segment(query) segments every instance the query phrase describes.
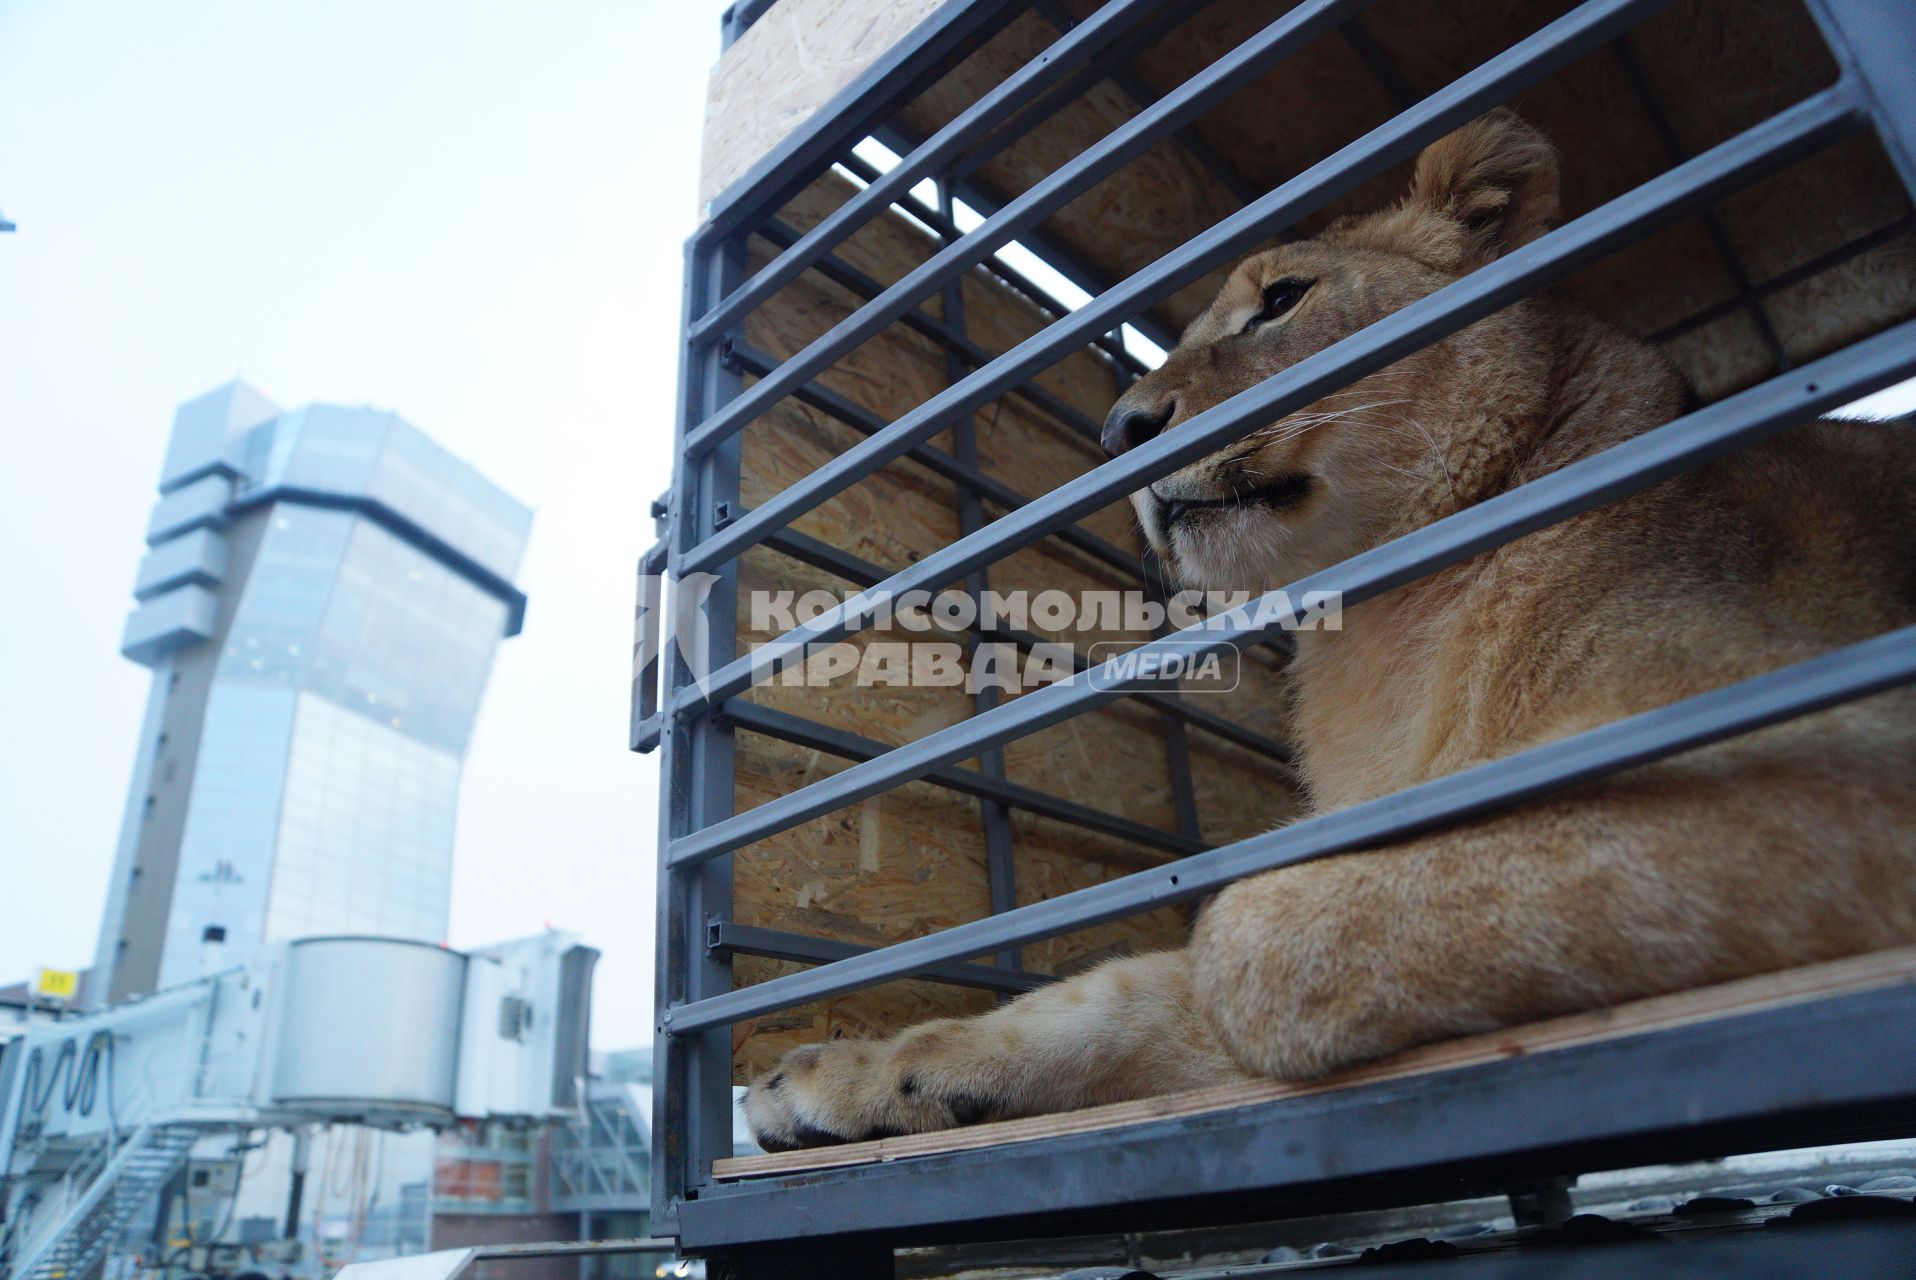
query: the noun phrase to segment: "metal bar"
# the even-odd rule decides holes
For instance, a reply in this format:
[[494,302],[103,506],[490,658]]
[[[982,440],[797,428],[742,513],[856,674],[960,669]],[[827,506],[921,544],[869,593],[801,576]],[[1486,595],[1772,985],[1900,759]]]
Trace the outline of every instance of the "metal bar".
[[[711,950],[732,954],[745,954],[812,965],[828,963],[870,953],[879,948],[728,922],[715,922],[708,928],[707,945]],[[963,964],[943,964],[906,976],[915,979],[1019,995],[1057,980],[1051,976],[983,965]]]
[[563,1241],[481,1245],[472,1247],[473,1260],[496,1260],[585,1255],[606,1255],[653,1251],[676,1253],[677,1243],[672,1238],[645,1237],[592,1241]]
[[632,751],[649,752],[657,747],[663,719],[660,713],[659,682],[660,661],[663,650],[664,576],[670,548],[668,530],[658,529],[659,541],[641,556],[637,570],[637,604],[635,622],[634,666],[628,741]]
[[[1748,274],[1733,249],[1720,219],[1713,208],[1705,208],[1698,213],[1720,262],[1730,276],[1740,309],[1747,309],[1763,343],[1770,353],[1774,368],[1779,372],[1788,371],[1794,364],[1751,284]],[[1636,96],[1650,119],[1670,161],[1679,163],[1689,158],[1689,154],[1654,87],[1643,70],[1626,33],[1611,45]]]
[[[939,344],[949,354],[956,354],[972,366],[983,367],[998,357],[940,320],[914,308],[900,317],[898,322]],[[1009,393],[1026,399],[1040,410],[1095,443],[1101,436],[1101,425],[1041,385],[1030,380],[1010,389]],[[882,294],[886,287],[876,279],[829,253],[813,264],[812,269],[850,291],[869,300]],[[757,233],[775,244],[788,243],[796,233],[778,221],[768,219]]]
[[[825,103],[710,202],[706,221],[693,235],[698,244],[709,247],[781,207],[839,155],[847,151],[899,105],[914,98],[929,77],[994,34],[1023,10],[1023,0],[951,0],[934,8],[922,23],[878,58],[849,85]],[[701,301],[701,315],[716,298]]]
[[[1174,715],[1167,713],[1163,716],[1162,731],[1166,754],[1166,767],[1171,786],[1178,830],[1183,834],[1194,839],[1202,839],[1202,826],[1191,768],[1188,739],[1184,722]],[[1151,585],[1151,573],[1146,573],[1146,589],[1149,599],[1162,603],[1164,595]],[[1157,628],[1157,637],[1161,638],[1171,630],[1167,621]],[[1147,551],[1147,558],[1155,565],[1155,554]]]
[[[873,471],[905,447],[934,435],[950,420],[1054,362],[1063,351],[1140,311],[1151,299],[1190,283],[1269,235],[1273,227],[1290,224],[1476,116],[1508,94],[1548,75],[1587,47],[1605,42],[1631,20],[1664,6],[1669,0],[1586,0],[1579,8],[1288,182],[1017,347],[990,366],[900,418],[884,434],[836,458],[759,508],[753,520],[737,522],[699,551],[690,564],[695,569],[734,556],[770,527],[787,522]],[[1129,459],[1153,455],[1173,437],[1192,438],[1187,424],[1136,452],[1098,469],[1099,477],[1137,465]],[[1533,245],[1486,268],[1523,260]],[[1646,188],[1604,208],[1628,207]],[[1593,214],[1578,221],[1588,227]]]
[[[783,397],[913,307],[948,278],[967,269],[1166,137],[1182,124],[1231,95],[1360,6],[1366,0],[1304,0],[1296,8],[1023,193],[978,228],[911,271],[879,297],[817,339],[772,374],[688,433],[686,444],[692,457],[737,431]],[[1650,4],[1656,0],[1589,0],[1608,5]],[[1098,324],[1085,327],[1086,338],[1109,326]]]
[[853,554],[816,538],[787,528],[763,544],[767,549],[825,571],[862,587],[883,579],[884,571],[877,566]]
[[[1015,291],[1022,293],[1041,311],[1055,319],[1069,314],[1073,309],[994,253],[980,264],[980,268],[996,276]],[[920,220],[946,240],[959,240],[963,234],[947,211],[934,210],[912,196],[893,204],[907,216]],[[1140,375],[1149,371],[1149,366],[1125,349],[1120,334],[1102,334],[1090,344],[1129,371]],[[855,154],[849,154],[839,160],[839,166],[861,182],[869,183],[876,180],[881,171]],[[1073,278],[1071,272],[1047,263],[1069,280]],[[955,180],[947,179],[947,183],[955,193],[960,189]],[[1085,287],[1088,294],[1100,291]]]
[[[1286,766],[1293,761],[1293,753],[1287,745],[1220,715],[1203,709],[1185,701],[1178,694],[1139,689],[1128,694],[1140,705],[1168,716],[1185,725],[1197,728]],[[1074,652],[1073,664],[1077,674],[1084,675],[1096,671],[1098,666]]]
[[[1202,839],[1202,825],[1190,763],[1188,738],[1183,723],[1168,713],[1162,720],[1162,733],[1165,749],[1167,775],[1170,782],[1177,827],[1181,833],[1194,839]],[[1164,593],[1157,584],[1167,581],[1154,551],[1146,544],[1142,555],[1144,587],[1148,599],[1160,604],[1164,604]],[[1132,383],[1123,370],[1113,369],[1114,395],[1121,397]],[[1156,635],[1161,638],[1169,629],[1168,618],[1156,629]]]
[[748,27],[742,25],[735,20],[735,8],[727,8],[720,16],[721,44],[721,54],[729,50]]
[[115,1188],[118,1181],[146,1149],[148,1141],[156,1135],[156,1126],[144,1124],[124,1141],[74,1201],[63,1207],[53,1222],[43,1227],[38,1234],[19,1242],[20,1252],[13,1264],[18,1268],[13,1274],[26,1278],[34,1277],[43,1264],[57,1261],[55,1256],[63,1245],[71,1247],[88,1217]]
[[772,6],[775,0],[736,0],[721,13],[721,30],[724,47],[728,48],[760,19]]
[[[1016,869],[1009,809],[1000,801],[981,797],[979,807],[985,845],[989,910],[995,915],[1017,906]],[[978,491],[958,482],[953,487],[958,512],[960,537],[976,533],[986,523]],[[960,338],[965,338],[964,275],[946,281],[941,294],[944,323]],[[952,425],[953,454],[960,462],[973,469],[980,469],[975,416],[968,416]],[[1006,762],[1002,745],[996,743],[979,754],[979,773],[1000,783],[1007,779]],[[965,588],[978,611],[989,588],[988,569],[981,564],[966,574]],[[999,691],[995,684],[984,683],[972,694],[974,714],[987,714],[999,704]],[[962,380],[968,358],[979,364],[987,363],[948,348],[946,355],[947,384]],[[1023,960],[1017,947],[1009,947],[994,954],[994,963],[1001,969],[1022,970]],[[949,221],[953,215],[951,190],[941,174],[937,187],[940,218]],[[987,640],[974,632],[968,649],[973,664]]]
[[[1793,286],[1831,268],[1916,230],[1916,213],[1906,214],[1894,222],[1816,257],[1755,286],[1754,293],[1759,297],[1765,297]],[[1659,330],[1643,339],[1651,344],[1662,344],[1741,309],[1744,300],[1733,298],[1704,309]]]
[[[1293,753],[1283,744],[1220,715],[1191,705],[1170,694],[1140,690],[1132,695],[1140,704],[1282,763],[1290,763]],[[862,587],[871,587],[885,578],[883,569],[818,539],[788,529],[780,531],[765,543],[766,548],[826,571]],[[1011,644],[1027,652],[1049,643],[1035,634],[1010,627],[980,626],[969,629],[986,642]],[[1093,663],[1073,649],[1071,657],[1074,672],[1082,673],[1092,669]]]
[[[1911,320],[1787,375],[1720,401],[1302,579],[1228,615],[1133,651],[1184,652],[1237,646],[1270,632],[1292,605],[1318,592],[1338,593],[1346,609],[1549,524],[1630,494],[1829,408],[1838,407],[1916,371],[1916,322]],[[928,768],[971,756],[985,740],[1008,741],[1124,695],[1125,683],[1101,677],[1102,668],[1027,694],[992,714],[926,736],[873,762],[780,798],[678,841],[667,855],[675,861],[701,858],[765,837],[917,776]]]
[[[665,853],[678,830],[699,826],[675,816],[692,775],[691,724],[679,727],[672,712],[683,674],[683,660],[668,644],[661,651],[663,689],[659,741],[661,802],[658,807],[660,849],[657,859],[656,890],[660,916],[656,941],[654,1010],[691,997],[687,976],[685,877],[670,870]],[[655,1022],[655,1060],[659,1085],[654,1094],[653,1132],[661,1138],[655,1158],[651,1220],[667,1231],[674,1229],[676,1209],[686,1190],[701,1180],[686,1153],[684,1139],[689,1124],[684,1084],[689,1051],[682,1048]],[[674,449],[699,411],[706,361],[694,359],[688,345],[680,343]],[[675,525],[667,563],[693,540],[684,532],[685,520],[675,518],[686,503],[697,500],[694,470],[681,464],[675,468],[666,519]],[[705,254],[694,241],[685,245],[681,306],[682,324],[703,309],[698,295],[705,284]]]
[[[667,1036],[662,1022],[657,1025],[654,1132],[661,1138],[654,1162],[652,1226],[669,1231],[689,1190],[705,1180],[711,1161],[732,1152],[731,1039],[723,1030],[700,1036]],[[704,922],[731,916],[731,859],[722,857],[701,868],[674,867],[661,855],[658,892],[661,909],[655,1007],[716,996],[732,989],[729,961],[706,954],[703,943]],[[733,733],[723,722],[668,720],[662,727],[660,846],[731,814],[733,807]],[[680,462],[671,499],[668,568],[682,582],[687,552],[716,529],[719,511],[739,498],[739,442],[735,440],[699,459]],[[681,443],[692,422],[737,393],[741,380],[711,349],[700,353],[682,343],[676,439]],[[688,243],[683,312],[686,322],[735,280],[744,258],[739,240],[704,246],[696,237]],[[696,656],[706,671],[730,661],[735,652],[736,566],[728,565],[714,577],[704,605],[728,625],[708,627],[704,651]],[[665,646],[667,707],[696,676],[677,644]]]
[[1167,715],[1163,729],[1167,770],[1171,783],[1176,822],[1181,833],[1193,839],[1202,840],[1202,823],[1196,796],[1191,766],[1188,737],[1185,725],[1174,717]]
[[1202,853],[1162,869],[1141,872],[803,973],[665,1012],[672,1034],[695,1032],[867,987],[914,969],[1060,934],[1212,893],[1248,875],[1337,853],[1379,846],[1810,713],[1916,681],[1916,627],[1906,627],[1808,660],[1338,811],[1316,816],[1268,834]]
[[[1251,203],[1263,190],[1240,173],[1234,165],[1207,142],[1192,124],[1186,124],[1172,135],[1177,144],[1241,205]],[[1142,81],[1125,63],[1110,65],[1105,78],[1140,107],[1149,107],[1164,96]],[[1062,34],[1071,33],[1077,24],[1056,0],[1034,0],[1034,10]]]
[[914,184],[933,176],[970,143],[1018,112],[1044,91],[1096,57],[1133,24],[1165,5],[1169,0],[1110,0],[1080,27],[1015,72],[904,157],[889,173],[874,177],[869,185],[785,248],[781,254],[693,323],[686,337],[697,346],[709,342],[812,265],[891,204],[904,202]]
[[[1916,1122],[1916,987],[1899,986],[1707,1020],[1402,1080],[1354,1086],[1204,1114],[980,1149],[714,1184],[686,1209],[684,1244],[696,1250],[751,1239],[787,1240],[844,1231],[909,1232],[911,1244],[930,1244],[965,1223],[991,1222],[997,1239],[1108,1232],[1115,1212],[1128,1229],[1149,1230],[1207,1220],[1246,1220],[1440,1202],[1493,1191],[1513,1180],[1902,1135]],[[1898,1221],[1895,1251],[1874,1253],[1862,1268],[1822,1228],[1804,1223],[1739,1234],[1698,1232],[1651,1244],[1656,1256],[1638,1260],[1635,1276],[1890,1276],[1908,1273],[1910,1225]],[[1700,1270],[1686,1249],[1710,1250],[1733,1237],[1804,1242],[1796,1264],[1746,1270]],[[1593,1276],[1583,1263],[1632,1245],[1510,1254],[1517,1266],[1492,1273],[1500,1279]],[[1473,1278],[1498,1259],[1479,1257],[1447,1264]],[[1421,1272],[1379,1264],[1378,1276]]]
[[[921,780],[977,797],[986,798],[1057,821],[1181,857],[1210,847],[1195,839],[1166,831],[1002,779],[991,779],[973,770],[953,764],[928,773]],[[725,703],[719,714],[738,728],[858,762],[879,758],[893,749],[886,744],[738,698]]]
[[1882,142],[1907,191],[1916,196],[1916,78],[1909,71],[1916,63],[1916,23],[1911,23],[1907,5],[1887,0],[1808,0],[1808,6],[1846,80],[1855,82]]
[[[1106,56],[1055,88],[1028,107],[1012,124],[974,143],[947,168],[947,175],[954,181],[969,181],[979,174],[982,168],[1017,142],[1034,133],[1108,77],[1107,66],[1128,64],[1145,48],[1161,42],[1191,16],[1191,10],[1182,5],[1143,22],[1111,46]],[[1062,25],[1053,19],[1052,26],[1062,29]]]
[[[993,559],[1217,449],[1257,425],[1275,420],[1501,308],[1727,191],[1857,127],[1856,108],[1841,86],[1806,100],[1704,154],[1327,348],[1056,490],[1041,501],[1003,517],[978,535],[958,541],[901,572],[876,589],[755,650],[690,694],[679,710],[735,692],[814,643],[831,642],[859,628],[882,600],[922,586],[950,581],[973,563]],[[722,562],[739,549],[789,520],[780,509],[794,513],[877,466],[938,422],[936,397],[881,434],[848,451],[710,541],[693,563]],[[1075,324],[1082,312],[1046,333]]]
[[1383,50],[1371,35],[1361,17],[1354,17],[1339,26],[1339,33],[1360,59],[1391,101],[1395,109],[1401,112],[1417,100],[1417,96],[1403,80]]
[[[1015,240],[1093,298],[1109,290],[1115,283],[1102,272],[1080,258],[1039,226],[1022,232]],[[950,180],[959,199],[987,218],[1001,212],[1011,201],[978,179],[954,176]],[[1140,310],[1125,322],[1146,338],[1167,350],[1177,345],[1179,329],[1156,316]],[[873,128],[871,136],[895,151],[907,151],[917,144],[917,137],[894,118]]]
[[[919,444],[901,454],[944,478],[965,483],[988,501],[1009,511],[1031,504],[1032,499],[982,471],[964,466],[950,455],[927,444]],[[886,429],[881,418],[837,393],[812,383],[793,397],[870,437]],[[1065,525],[1048,535],[1131,577],[1142,577],[1139,557],[1077,526]],[[757,376],[777,363],[768,355],[736,341],[725,345],[727,359],[742,370]]]

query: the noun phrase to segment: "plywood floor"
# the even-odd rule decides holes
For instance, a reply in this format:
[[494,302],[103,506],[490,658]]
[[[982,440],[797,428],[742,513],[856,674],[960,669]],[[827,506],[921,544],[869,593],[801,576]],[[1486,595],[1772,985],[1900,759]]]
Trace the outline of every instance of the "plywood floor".
[[722,1181],[889,1161],[1114,1128],[1174,1117],[1189,1116],[1460,1068],[1833,997],[1916,982],[1916,946],[1863,955],[1419,1048],[1316,1082],[1296,1084],[1273,1081],[1224,1086],[1056,1114],[840,1146],[716,1161],[713,1176]]

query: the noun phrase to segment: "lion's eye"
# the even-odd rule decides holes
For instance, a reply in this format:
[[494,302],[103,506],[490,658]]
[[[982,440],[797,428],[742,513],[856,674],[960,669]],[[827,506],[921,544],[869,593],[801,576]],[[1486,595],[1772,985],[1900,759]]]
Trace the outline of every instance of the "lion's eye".
[[1259,311],[1247,320],[1242,331],[1248,332],[1260,324],[1276,319],[1292,310],[1306,294],[1314,282],[1293,278],[1286,278],[1266,286],[1262,298],[1262,305]]

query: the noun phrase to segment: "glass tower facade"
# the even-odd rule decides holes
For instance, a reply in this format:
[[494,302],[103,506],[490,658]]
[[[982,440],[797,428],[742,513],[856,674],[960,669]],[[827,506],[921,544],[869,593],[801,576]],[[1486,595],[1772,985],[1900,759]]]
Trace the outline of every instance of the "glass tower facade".
[[286,412],[237,382],[183,406],[177,414],[122,650],[155,673],[104,922],[92,999],[112,1001],[199,977],[210,929],[230,964],[263,939],[356,932],[439,941],[446,934],[457,797],[464,755],[498,641],[520,629],[525,599],[513,586],[531,512],[392,413],[323,405]]

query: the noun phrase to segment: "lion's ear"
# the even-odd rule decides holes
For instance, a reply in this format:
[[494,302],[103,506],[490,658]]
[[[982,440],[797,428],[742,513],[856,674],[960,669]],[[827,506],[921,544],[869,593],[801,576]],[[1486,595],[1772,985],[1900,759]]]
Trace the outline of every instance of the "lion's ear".
[[1550,228],[1559,211],[1559,170],[1556,150],[1544,136],[1508,108],[1497,108],[1426,148],[1418,158],[1408,203],[1457,222],[1463,233],[1464,257],[1482,263],[1537,238]]

